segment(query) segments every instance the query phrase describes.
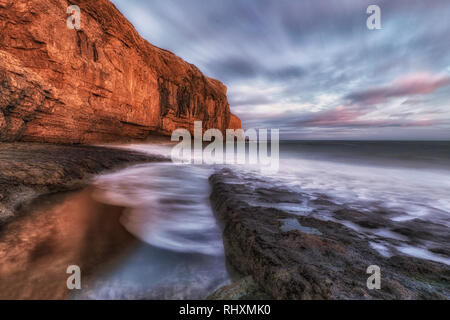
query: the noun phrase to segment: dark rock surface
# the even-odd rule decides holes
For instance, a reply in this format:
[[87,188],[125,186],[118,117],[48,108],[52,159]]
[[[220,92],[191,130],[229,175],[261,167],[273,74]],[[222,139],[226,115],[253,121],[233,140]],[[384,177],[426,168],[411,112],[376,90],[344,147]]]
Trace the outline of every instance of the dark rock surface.
[[86,185],[92,175],[127,164],[152,161],[160,161],[164,159],[126,150],[114,148],[90,146],[73,146],[25,143],[0,143],[0,225],[15,214],[15,209],[42,194],[78,189]]
[[[212,187],[211,201],[224,226],[224,243],[228,261],[236,270],[245,275],[251,275],[257,284],[268,294],[277,299],[450,299],[450,266],[440,263],[411,257],[394,250],[391,256],[383,256],[371,246],[371,242],[385,241],[395,246],[400,240],[371,237],[363,231],[377,228],[391,228],[403,234],[411,234],[412,237],[402,241],[436,241],[441,244],[436,251],[444,252],[449,235],[444,226],[434,225],[421,221],[393,222],[387,219],[390,213],[361,214],[334,203],[329,199],[319,196],[312,201],[301,194],[278,187],[255,177],[238,175],[229,170],[224,170],[209,177]],[[367,286],[367,269],[371,264],[381,267],[381,290],[369,290]],[[286,207],[300,207],[307,201],[315,206],[313,211],[303,215],[276,208],[276,204],[282,204]],[[341,218],[364,227],[360,231],[351,229],[338,222]],[[319,219],[315,214],[319,211],[328,211],[329,219]]]
[[218,289],[206,298],[206,300],[256,300],[273,299],[265,293],[253,279],[251,276],[247,276],[236,281],[231,284]]

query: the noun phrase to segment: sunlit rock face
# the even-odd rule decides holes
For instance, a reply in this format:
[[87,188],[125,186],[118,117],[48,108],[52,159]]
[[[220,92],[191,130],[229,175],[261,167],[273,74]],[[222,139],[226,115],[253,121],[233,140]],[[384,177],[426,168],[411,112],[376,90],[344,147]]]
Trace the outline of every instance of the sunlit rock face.
[[122,14],[108,0],[75,0],[70,3],[81,7],[81,29],[69,29],[66,23],[68,2],[64,0],[32,0],[26,1],[0,0],[0,107],[0,141],[30,141],[64,143],[84,143],[138,139],[145,139],[151,131],[169,135],[175,128],[186,128],[193,131],[193,121],[201,120],[205,128],[216,128],[222,130],[240,127],[240,120],[231,114],[226,94],[226,88],[221,82],[204,76],[197,67],[184,61],[170,52],[156,47],[144,40]]

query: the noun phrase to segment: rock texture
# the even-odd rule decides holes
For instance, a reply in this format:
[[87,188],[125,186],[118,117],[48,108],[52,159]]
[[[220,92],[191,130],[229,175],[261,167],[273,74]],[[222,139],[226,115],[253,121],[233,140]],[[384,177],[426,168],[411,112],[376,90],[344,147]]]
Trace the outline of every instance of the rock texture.
[[[370,244],[370,240],[365,234],[350,229],[339,223],[317,219],[314,214],[304,216],[275,208],[279,203],[287,204],[291,207],[300,206],[303,198],[302,194],[282,189],[271,183],[253,176],[238,175],[229,170],[224,170],[211,176],[212,191],[211,198],[215,210],[223,222],[224,228],[223,236],[226,255],[229,262],[235,269],[244,275],[251,275],[259,287],[276,299],[450,299],[450,269],[448,265],[403,255],[399,252],[389,257],[381,256]],[[366,270],[371,264],[381,267],[381,290],[369,290],[367,286],[368,275]],[[315,200],[331,210],[336,210],[335,205],[324,199]],[[268,200],[272,203],[263,206]]]
[[251,276],[247,276],[236,281],[229,285],[220,288],[204,299],[209,300],[268,300],[273,299],[263,291],[261,289],[255,282]]
[[[168,51],[155,47],[142,38],[111,2],[104,0],[32,0],[26,1],[0,0],[0,141],[22,141],[68,143],[84,143],[146,138],[150,131],[169,135],[175,128],[184,127],[193,130],[193,120],[202,120],[205,128],[240,128],[240,120],[230,113],[226,95],[226,88],[221,82],[204,76],[194,65],[187,63]],[[70,4],[78,5],[81,10],[81,30],[71,30],[65,25],[69,15],[65,12]]]

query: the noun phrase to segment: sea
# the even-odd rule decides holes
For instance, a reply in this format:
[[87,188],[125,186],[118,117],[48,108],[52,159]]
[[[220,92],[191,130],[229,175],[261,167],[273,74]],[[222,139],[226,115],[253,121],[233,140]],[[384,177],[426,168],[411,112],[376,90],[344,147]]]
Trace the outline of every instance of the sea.
[[[98,277],[99,280],[85,298],[100,298],[201,299],[216,289],[232,282],[237,275],[227,263],[223,247],[221,222],[216,219],[209,200],[211,190],[208,181],[210,175],[226,167],[240,173],[243,178],[256,176],[273,184],[292,190],[312,199],[320,195],[335,203],[370,215],[382,211],[393,212],[391,219],[399,222],[419,219],[450,228],[450,141],[281,141],[279,145],[279,171],[263,173],[254,165],[232,165],[178,164],[170,162],[140,164],[107,174],[99,176],[94,183],[96,189],[94,197],[97,201],[126,208],[120,220],[124,227],[144,244],[121,259],[120,263]],[[450,265],[450,257],[434,253],[423,247],[409,244],[396,248],[403,254],[444,263]],[[140,143],[116,146],[122,148],[170,157],[173,144],[156,143]],[[314,209],[305,202],[299,207],[279,203],[279,208],[305,216]],[[360,232],[383,234],[384,230],[364,230],[351,222],[339,221],[348,227]],[[379,243],[373,247],[386,257],[392,254],[387,247]],[[330,219],[330,215],[322,211],[317,218]],[[384,236],[402,239],[385,231]]]

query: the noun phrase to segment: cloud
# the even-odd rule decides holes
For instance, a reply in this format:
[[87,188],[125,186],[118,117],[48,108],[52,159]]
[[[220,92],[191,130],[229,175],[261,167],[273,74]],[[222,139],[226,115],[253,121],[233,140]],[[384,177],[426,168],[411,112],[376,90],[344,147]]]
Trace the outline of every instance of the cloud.
[[390,118],[386,117],[374,119],[366,118],[371,111],[367,108],[363,108],[352,105],[341,105],[333,109],[317,112],[301,113],[289,112],[277,116],[277,120],[274,119],[268,120],[277,126],[293,128],[344,128],[385,128],[390,127],[394,128],[419,127],[428,127],[440,124],[445,124],[445,122],[439,120],[421,119],[411,119],[404,117]]
[[264,96],[249,96],[251,97],[246,97],[242,99],[229,99],[229,102],[231,106],[235,107],[246,106],[263,105],[267,105],[272,103],[274,102],[270,99]]
[[307,73],[306,69],[297,65],[265,65],[258,62],[257,58],[249,56],[243,56],[239,57],[235,56],[234,57],[224,58],[219,60],[215,60],[208,64],[208,69],[213,72],[211,73],[220,74],[222,79],[233,81],[243,79],[249,80],[259,78],[268,81],[278,81],[283,82],[295,80],[304,77]]
[[328,126],[339,125],[343,123],[347,123],[353,121],[357,119],[366,113],[358,107],[348,106],[343,106],[341,105],[334,109],[319,112],[311,113],[305,116],[300,119],[296,120],[296,125],[311,126]]
[[206,75],[220,80],[228,86],[228,95],[232,111],[242,118],[245,126],[279,127],[282,136],[285,131],[292,137],[307,131],[310,137],[330,138],[345,137],[380,137],[380,130],[385,138],[405,137],[413,130],[415,139],[422,133],[429,139],[433,136],[438,139],[450,136],[450,93],[448,89],[450,74],[450,42],[446,41],[450,27],[450,0],[376,0],[382,11],[382,30],[369,31],[366,26],[366,8],[373,0],[232,0],[222,1],[190,0],[112,0],[145,38],[155,45],[169,50],[198,67]]
[[261,67],[253,60],[249,58],[241,57],[231,57],[223,60],[219,62],[216,61],[211,63],[210,68],[221,74],[225,79],[248,78],[256,77]]
[[281,80],[286,81],[298,79],[303,77],[306,75],[307,71],[303,68],[299,66],[288,66],[286,67],[282,67],[278,69],[270,70],[266,71],[264,75],[268,78],[274,80]]
[[401,120],[381,119],[376,120],[355,120],[335,122],[324,122],[320,123],[314,122],[308,122],[303,124],[304,126],[313,127],[343,128],[385,128],[392,127],[390,128],[421,127],[430,127],[439,124],[439,121],[433,120]]
[[423,95],[432,93],[438,89],[450,85],[450,77],[444,76],[435,76],[429,73],[418,73],[399,78],[390,84],[386,86],[368,89],[351,93],[344,98],[348,99],[351,103],[358,103],[371,105],[372,104],[377,104],[386,102],[390,98],[414,96],[415,95]]

